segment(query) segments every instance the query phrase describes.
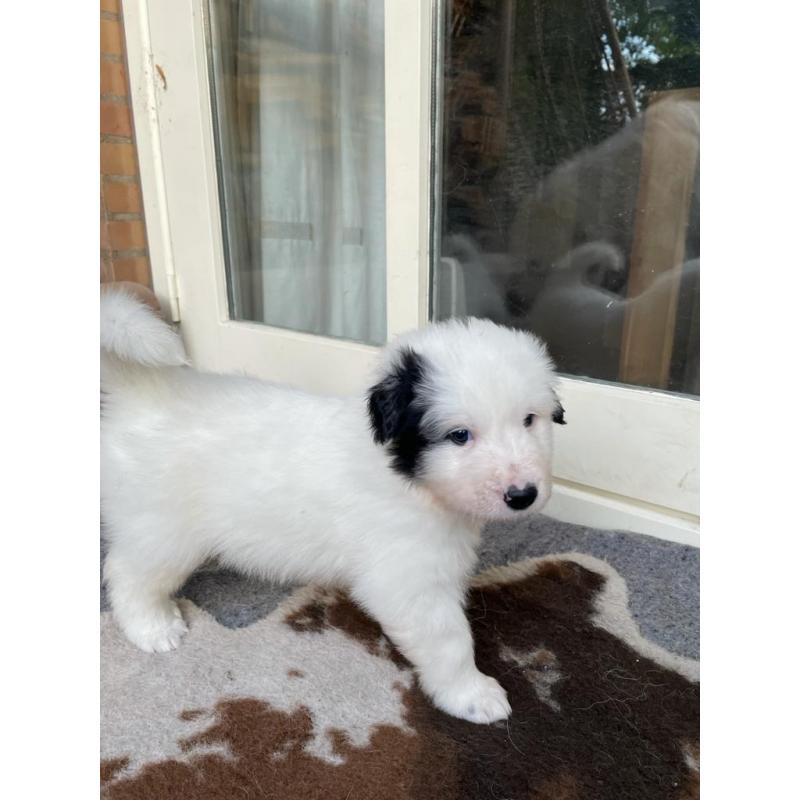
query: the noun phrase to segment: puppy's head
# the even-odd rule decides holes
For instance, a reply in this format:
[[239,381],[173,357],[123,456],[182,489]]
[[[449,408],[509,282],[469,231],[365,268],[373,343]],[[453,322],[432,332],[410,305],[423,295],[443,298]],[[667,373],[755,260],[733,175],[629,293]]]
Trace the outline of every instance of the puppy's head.
[[484,519],[507,519],[540,510],[551,494],[552,423],[564,424],[564,412],[554,391],[555,373],[543,343],[529,333],[502,327],[486,320],[471,319],[442,322],[397,338],[385,351],[377,383],[369,390],[368,409],[375,442],[387,447],[393,469],[426,490],[452,510]]

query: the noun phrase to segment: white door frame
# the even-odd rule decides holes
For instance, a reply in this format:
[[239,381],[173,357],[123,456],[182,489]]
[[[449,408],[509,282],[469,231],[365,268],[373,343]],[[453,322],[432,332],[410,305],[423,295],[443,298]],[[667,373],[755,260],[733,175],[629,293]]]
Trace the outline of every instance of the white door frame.
[[[229,319],[203,7],[203,0],[123,0],[132,101],[154,288],[163,308],[178,322],[194,363],[202,369],[244,372],[330,394],[364,391],[376,347]],[[558,518],[590,525],[628,529],[699,545],[698,447],[699,403],[689,398],[611,384],[563,378],[560,391],[569,424],[556,433],[555,490],[547,512]],[[385,34],[387,330],[389,337],[428,322],[431,225],[431,183],[432,79],[435,0],[385,0]]]
[[[203,0],[123,0],[132,97],[154,286],[157,296],[176,322],[179,318],[190,356],[199,368],[246,372],[324,392],[345,393],[362,383],[376,352],[367,345],[229,319],[204,18]],[[418,91],[430,71],[432,38],[430,4],[421,0],[387,0],[385,5],[386,155],[386,194],[393,199],[386,208],[387,328],[388,336],[425,324],[428,306],[429,210],[430,94]],[[416,52],[408,53],[408,42],[417,42]]]

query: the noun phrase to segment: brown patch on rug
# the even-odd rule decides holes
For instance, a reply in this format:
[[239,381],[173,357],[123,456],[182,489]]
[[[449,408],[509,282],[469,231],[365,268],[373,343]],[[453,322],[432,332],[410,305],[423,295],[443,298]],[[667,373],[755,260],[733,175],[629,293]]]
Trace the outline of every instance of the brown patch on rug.
[[402,669],[410,669],[411,665],[384,634],[379,624],[364,612],[354,603],[345,591],[323,592],[287,616],[286,621],[295,631],[321,633],[325,630],[332,629],[338,630],[363,646],[370,654],[387,657],[396,665]]
[[[343,731],[329,731],[336,754],[344,760],[339,766],[310,755],[305,748],[312,738],[313,722],[308,710],[301,708],[290,714],[272,709],[260,701],[242,699],[221,702],[217,707],[214,726],[185,743],[188,751],[197,746],[221,744],[227,746],[232,758],[204,755],[187,764],[171,760],[148,765],[133,779],[121,780],[106,789],[105,796],[117,800],[195,800],[247,798],[280,798],[284,800],[305,800],[335,798],[398,800],[405,798],[423,798],[427,800],[457,798],[452,789],[457,783],[451,744],[445,741],[443,749],[435,752],[422,749],[423,741],[417,736],[394,727],[380,727],[373,733],[368,748],[354,748]],[[421,793],[414,785],[419,773],[407,768],[412,764],[422,769],[431,781]]]
[[201,709],[188,709],[190,710],[185,710],[180,713],[179,718],[183,721],[190,722],[203,717],[207,713]]
[[117,759],[109,759],[101,761],[100,770],[100,775],[101,785],[113,780],[129,766],[129,758],[119,758]]
[[[552,800],[693,800],[698,796],[699,684],[660,664],[606,629],[596,609],[611,577],[570,559],[553,559],[490,572],[469,595],[468,612],[474,632],[478,668],[497,678],[507,691],[514,714],[507,722],[480,727],[436,711],[418,688],[355,686],[337,702],[360,704],[378,701],[382,691],[401,692],[406,726],[372,724],[366,745],[355,745],[348,732],[325,723],[322,714],[302,705],[286,712],[259,698],[220,698],[211,710],[209,727],[180,741],[187,760],[167,759],[148,762],[132,775],[109,768],[102,795],[109,800],[172,800],[260,798],[348,800],[434,798]],[[407,672],[407,662],[384,638],[379,626],[340,592],[318,595],[284,616],[285,628],[319,643],[344,641]],[[331,744],[333,758],[320,758],[311,745],[321,729]],[[316,664],[305,661],[306,681],[313,681]],[[320,659],[330,658],[330,651],[320,650]]]

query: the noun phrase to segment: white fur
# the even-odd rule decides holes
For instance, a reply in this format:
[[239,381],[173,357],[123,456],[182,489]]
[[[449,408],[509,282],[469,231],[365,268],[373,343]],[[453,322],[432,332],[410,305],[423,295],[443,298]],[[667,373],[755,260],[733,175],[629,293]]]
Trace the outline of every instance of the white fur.
[[182,341],[176,332],[162,321],[145,305],[137,300],[134,295],[123,290],[103,292],[101,304],[101,348],[123,360],[129,360],[151,366],[183,365],[188,362]]
[[[206,374],[179,365],[186,357],[174,331],[129,295],[105,295],[101,301],[103,330],[102,509],[110,548],[104,570],[115,617],[130,640],[148,652],[173,649],[187,629],[172,595],[201,563],[211,556],[236,569],[277,580],[345,585],[415,666],[423,688],[442,711],[482,724],[506,718],[511,711],[501,686],[475,668],[470,627],[463,612],[464,595],[483,521],[524,515],[540,509],[550,494],[554,373],[544,348],[533,336],[479,320],[443,322],[399,338],[385,349],[377,377],[381,381],[410,347],[429,367],[419,393],[425,412],[421,426],[434,445],[422,455],[418,473],[411,480],[391,469],[391,454],[372,438],[365,396],[348,399],[322,397],[244,377]],[[510,509],[502,499],[508,486],[534,483],[540,492],[533,506],[520,512]],[[461,448],[444,438],[456,428],[469,428],[474,438]],[[529,413],[538,415],[530,428],[522,424]]]

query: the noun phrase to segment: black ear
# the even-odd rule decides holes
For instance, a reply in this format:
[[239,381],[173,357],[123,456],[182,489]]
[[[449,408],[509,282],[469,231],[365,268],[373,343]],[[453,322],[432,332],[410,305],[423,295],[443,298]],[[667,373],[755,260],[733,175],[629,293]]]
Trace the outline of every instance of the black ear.
[[411,408],[417,389],[423,378],[423,362],[421,357],[410,349],[406,349],[392,370],[384,379],[369,390],[368,409],[374,440],[381,445],[398,438],[403,431],[408,429],[412,417],[416,417]]
[[552,414],[552,421],[557,424],[563,425],[567,425],[564,415],[564,409],[560,401],[556,395],[555,402],[555,407]]

